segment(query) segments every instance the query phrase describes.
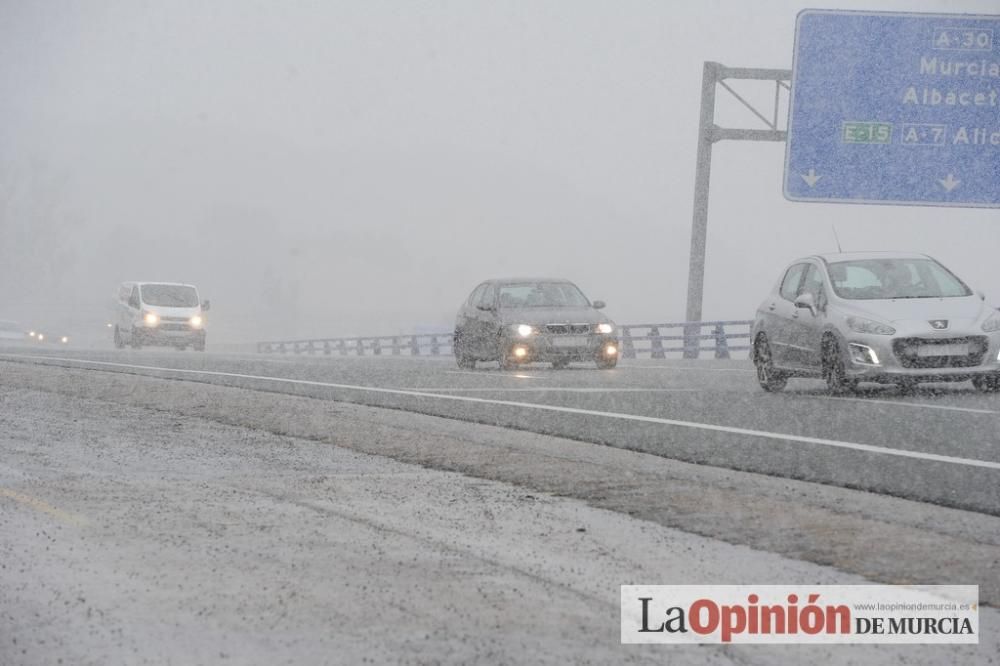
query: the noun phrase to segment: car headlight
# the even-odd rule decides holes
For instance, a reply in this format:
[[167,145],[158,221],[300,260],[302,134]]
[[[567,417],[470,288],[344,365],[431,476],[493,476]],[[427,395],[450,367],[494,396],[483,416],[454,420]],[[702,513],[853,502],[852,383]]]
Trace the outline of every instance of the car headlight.
[[988,318],[982,325],[982,330],[985,332],[994,332],[1000,330],[1000,312],[997,312]]
[[147,312],[143,317],[143,322],[148,326],[154,326],[158,325],[160,319],[158,315],[151,312]]
[[610,334],[614,332],[614,326],[609,323],[601,323],[596,325],[596,331],[601,334]]
[[190,318],[189,322],[192,328],[201,328],[203,324],[203,320],[200,315],[196,315]]
[[524,338],[529,337],[535,333],[535,328],[529,325],[525,324],[521,324],[513,327],[515,331],[519,336]]
[[849,328],[856,332],[868,334],[883,335],[892,335],[897,332],[893,327],[868,319],[856,317],[848,317],[846,321]]

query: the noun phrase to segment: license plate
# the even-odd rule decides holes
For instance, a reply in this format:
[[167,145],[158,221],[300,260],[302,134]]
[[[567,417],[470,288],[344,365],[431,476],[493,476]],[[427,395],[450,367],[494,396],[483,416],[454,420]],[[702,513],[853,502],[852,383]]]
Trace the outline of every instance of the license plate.
[[560,336],[551,338],[551,342],[554,347],[567,348],[574,348],[587,346],[589,339],[585,336]]
[[969,344],[945,344],[943,345],[920,345],[917,350],[917,356],[922,357],[955,356],[967,356],[969,353]]

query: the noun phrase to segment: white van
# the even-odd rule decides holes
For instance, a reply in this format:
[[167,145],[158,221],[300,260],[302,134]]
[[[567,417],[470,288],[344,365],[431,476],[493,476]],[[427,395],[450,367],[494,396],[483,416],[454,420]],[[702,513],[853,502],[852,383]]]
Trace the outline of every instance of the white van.
[[127,345],[137,349],[145,345],[173,346],[181,349],[190,346],[197,351],[204,351],[206,339],[206,322],[205,313],[209,308],[209,301],[201,301],[196,287],[188,284],[153,282],[125,282],[120,285],[115,300],[114,343],[117,348],[123,348]]

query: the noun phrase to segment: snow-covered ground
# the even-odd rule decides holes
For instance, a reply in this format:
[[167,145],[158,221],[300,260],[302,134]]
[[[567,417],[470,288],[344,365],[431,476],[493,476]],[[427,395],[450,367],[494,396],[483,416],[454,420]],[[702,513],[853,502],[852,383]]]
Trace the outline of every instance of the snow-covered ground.
[[[864,583],[863,576],[627,516],[629,507],[598,508],[601,490],[592,488],[587,502],[533,489],[530,468],[557,486],[594,484],[581,470],[600,469],[634,479],[637,490],[652,457],[627,451],[352,405],[157,379],[3,364],[0,391],[0,664],[92,663],[470,663],[789,663],[815,659],[830,663],[989,663],[999,652],[997,612],[982,609],[984,643],[977,647],[879,647],[674,648],[619,645],[619,585],[645,583]],[[721,472],[718,496],[708,487],[706,503],[734,501],[739,473]],[[812,513],[781,516],[780,529],[823,531],[799,519]],[[917,508],[888,529],[920,531]],[[418,466],[354,449],[381,449],[397,459],[421,450]],[[429,467],[464,468],[480,477],[518,478],[518,485]],[[959,526],[938,534],[939,544],[958,538]],[[971,515],[964,530],[973,533],[985,525]],[[791,498],[796,483],[780,480]],[[252,425],[269,413],[268,428]],[[637,492],[636,513],[645,495]]]

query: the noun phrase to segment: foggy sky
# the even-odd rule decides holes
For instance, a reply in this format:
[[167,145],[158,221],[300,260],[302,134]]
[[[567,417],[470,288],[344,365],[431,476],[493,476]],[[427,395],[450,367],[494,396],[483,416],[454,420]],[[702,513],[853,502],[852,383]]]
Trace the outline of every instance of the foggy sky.
[[[732,66],[791,68],[795,14],[812,3],[717,0],[713,2],[361,2],[153,2],[0,2],[0,318],[93,331],[105,321],[112,292],[121,280],[191,281],[211,300],[210,341],[407,332],[417,327],[449,328],[459,302],[484,278],[512,275],[549,275],[573,279],[618,322],[683,320],[702,61],[713,60]],[[836,250],[831,228],[835,223],[845,249],[929,251],[1000,305],[1000,210],[790,203],[781,196],[784,143],[723,142],[714,148],[704,318],[749,318],[786,263],[800,255]],[[996,14],[997,0],[898,2],[838,2],[840,8]],[[729,127],[762,127],[720,91],[718,123]],[[734,82],[766,106],[773,89]]]

